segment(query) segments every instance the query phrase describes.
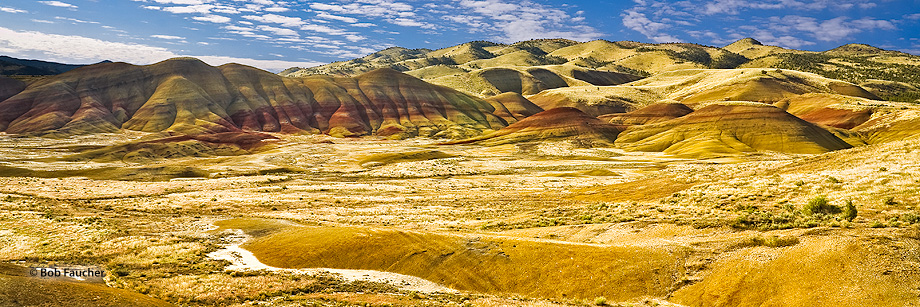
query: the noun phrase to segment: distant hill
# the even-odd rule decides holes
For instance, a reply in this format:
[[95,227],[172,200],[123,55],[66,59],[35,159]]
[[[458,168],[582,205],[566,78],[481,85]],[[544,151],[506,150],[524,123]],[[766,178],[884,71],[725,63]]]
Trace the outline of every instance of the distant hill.
[[[478,41],[435,50],[419,49],[391,48],[357,59],[308,68],[293,68],[283,71],[282,75],[295,77],[320,74],[351,76],[383,67],[405,72],[427,81],[451,87],[469,94],[485,97],[507,91],[531,96],[534,90],[578,86],[573,84],[538,85],[527,88],[527,74],[504,73],[503,78],[512,81],[484,82],[477,75],[500,68],[523,72],[538,68],[548,69],[558,75],[560,71],[549,67],[562,67],[591,74],[606,72],[634,76],[648,76],[660,73],[685,69],[720,68],[776,68],[803,71],[860,85],[881,98],[895,101],[912,102],[920,99],[920,57],[861,44],[850,44],[822,52],[804,51],[765,45],[755,39],[745,38],[723,47],[683,43],[653,44],[628,41],[615,42],[600,40],[581,43],[562,39],[545,39],[506,44]],[[523,87],[500,88],[495,83],[519,83],[518,78],[523,80]],[[590,85],[609,85],[592,78],[575,78]]]
[[55,75],[63,73],[86,65],[76,65],[34,60],[20,59],[7,56],[0,56],[0,75],[13,76],[22,76],[27,75],[34,76]]

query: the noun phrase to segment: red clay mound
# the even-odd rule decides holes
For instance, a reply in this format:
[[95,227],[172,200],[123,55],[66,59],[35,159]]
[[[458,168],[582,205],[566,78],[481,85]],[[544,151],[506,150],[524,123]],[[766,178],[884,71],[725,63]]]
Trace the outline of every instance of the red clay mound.
[[522,119],[536,114],[544,110],[527,99],[520,94],[513,92],[507,92],[484,99],[491,104],[496,110],[493,114],[497,115],[509,123],[514,123]]
[[873,113],[873,108],[861,105],[867,100],[840,95],[828,94],[812,93],[784,99],[774,104],[776,106],[783,109],[792,114],[807,121],[818,124],[843,129],[851,129],[868,121],[871,117]]
[[694,111],[685,105],[678,103],[656,103],[634,111],[626,113],[612,114],[608,114],[597,117],[602,121],[617,125],[639,125],[655,123],[665,121],[684,116]]
[[575,108],[563,107],[544,111],[522,120],[509,126],[490,134],[475,138],[447,143],[444,144],[454,144],[473,143],[490,146],[517,143],[539,141],[559,141],[563,140],[570,141],[583,147],[595,147],[612,146],[617,136],[625,128],[606,123]]
[[745,102],[728,102],[709,105],[680,118],[658,123],[631,127],[619,136],[616,142],[618,146],[628,150],[643,151],[656,151],[690,157],[714,157],[761,151],[771,151],[789,153],[813,154],[853,147],[825,129],[796,117],[779,108],[765,104]]

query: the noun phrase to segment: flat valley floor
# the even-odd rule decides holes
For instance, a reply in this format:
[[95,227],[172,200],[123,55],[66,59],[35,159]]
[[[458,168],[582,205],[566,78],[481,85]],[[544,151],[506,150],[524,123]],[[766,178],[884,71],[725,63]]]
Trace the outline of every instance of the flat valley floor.
[[[900,141],[815,155],[760,154],[708,160],[683,159],[656,153],[628,152],[613,148],[581,149],[563,141],[499,146],[443,145],[429,139],[396,140],[285,135],[258,153],[235,156],[182,157],[167,159],[67,159],[80,153],[137,139],[143,134],[127,132],[60,139],[0,136],[0,240],[0,306],[63,302],[73,306],[124,305],[193,306],[270,304],[274,306],[562,306],[577,305],[676,306],[918,306],[920,296],[920,140]],[[104,280],[29,277],[28,268],[92,266],[106,271]],[[858,210],[854,218],[841,211],[849,202]]]

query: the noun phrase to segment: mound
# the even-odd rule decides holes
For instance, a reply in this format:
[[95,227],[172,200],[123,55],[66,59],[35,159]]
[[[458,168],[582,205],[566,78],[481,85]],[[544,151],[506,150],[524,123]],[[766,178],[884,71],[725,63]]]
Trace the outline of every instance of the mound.
[[773,105],[777,106],[800,118],[813,123],[843,129],[851,129],[869,120],[875,108],[867,106],[871,104],[871,100],[863,99],[840,95],[828,94],[805,94],[781,100]]
[[225,132],[210,134],[181,135],[142,141],[90,150],[85,152],[69,156],[64,160],[73,161],[86,161],[90,160],[100,162],[122,161],[136,163],[164,159],[192,157],[232,156],[248,154],[258,151],[261,147],[266,145],[265,140],[277,140],[277,138],[267,134],[239,132]]
[[[820,238],[806,241],[791,247],[772,250],[768,255],[754,255],[759,251],[752,249],[742,250],[714,262],[712,272],[700,282],[682,288],[673,294],[672,301],[689,306],[803,306],[814,305],[837,306],[908,306],[916,302],[916,290],[920,284],[915,277],[915,265],[919,260],[917,254],[883,244],[873,239],[854,237],[839,239]],[[899,244],[909,244],[898,238]]]
[[451,142],[444,144],[454,144],[475,143],[490,146],[538,141],[555,141],[562,140],[569,141],[582,147],[611,147],[623,128],[605,123],[574,108],[555,108],[536,114],[493,133],[470,139]]
[[575,107],[595,116],[611,113],[620,113],[636,109],[663,100],[680,102],[692,107],[698,103],[712,101],[749,101],[772,102],[806,93],[829,93],[876,99],[874,95],[855,85],[841,81],[822,77],[814,74],[785,70],[741,69],[691,69],[662,73],[654,76],[618,86],[596,87],[572,87],[547,90],[528,98],[544,109],[555,107]]
[[544,110],[519,94],[512,92],[504,93],[484,99],[491,104],[497,110],[493,113],[509,123],[514,123],[521,119],[538,113],[544,111]]
[[146,66],[136,66],[124,63],[107,63],[88,66],[46,79],[15,96],[0,103],[0,131],[11,133],[42,133],[53,132],[73,134],[115,131],[125,129],[150,132],[173,131],[188,134],[241,131],[268,131],[292,133],[326,133],[338,136],[366,135],[373,134],[396,137],[428,136],[449,137],[468,137],[489,130],[496,130],[508,124],[494,114],[495,108],[488,102],[444,87],[432,85],[410,76],[388,69],[381,69],[353,78],[318,76],[300,79],[285,78],[251,67],[235,64],[212,67],[192,58],[180,58]]
[[802,51],[787,49],[775,46],[767,46],[752,38],[745,38],[732,43],[724,47],[725,50],[744,56],[750,59],[754,59],[766,56],[787,53],[802,53]]
[[[672,277],[682,273],[678,256],[666,250],[637,247],[604,247],[585,245],[536,242],[522,240],[489,238],[471,238],[376,228],[287,226],[260,237],[243,246],[267,265],[288,268],[314,268],[366,269],[392,272],[419,277],[454,289],[504,294],[515,293],[538,297],[583,299],[601,296],[620,301],[643,296],[662,296],[678,281]],[[268,227],[247,225],[251,230],[246,232],[253,234]],[[234,227],[235,220],[215,223],[223,227]],[[560,280],[565,282],[548,284],[545,280]]]
[[609,114],[598,117],[601,120],[616,125],[641,125],[655,123],[665,121],[684,116],[694,111],[685,105],[678,103],[656,103],[640,109],[626,113],[618,114]]
[[72,306],[76,307],[119,306],[175,306],[164,301],[126,290],[109,287],[102,283],[96,283],[73,281],[62,278],[41,278],[29,277],[28,268],[18,266],[10,264],[0,264],[0,305],[5,306]]
[[26,87],[26,83],[19,80],[4,77],[0,75],[0,101],[5,100],[23,91]]
[[772,151],[788,153],[811,154],[820,153],[852,147],[850,145],[826,130],[798,118],[778,108],[766,104],[737,102],[714,104],[702,108],[685,116],[661,123],[631,127],[622,133],[616,141],[617,146],[631,151],[658,151],[681,156],[705,158],[762,151]]

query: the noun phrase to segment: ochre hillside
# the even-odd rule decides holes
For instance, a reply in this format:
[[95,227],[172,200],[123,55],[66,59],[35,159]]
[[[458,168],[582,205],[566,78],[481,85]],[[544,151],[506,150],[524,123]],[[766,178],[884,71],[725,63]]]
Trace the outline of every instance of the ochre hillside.
[[662,73],[637,81],[617,86],[584,86],[553,89],[528,97],[531,101],[545,109],[565,106],[578,108],[594,116],[631,111],[656,102],[680,102],[691,107],[698,103],[712,101],[748,101],[771,102],[807,93],[830,93],[877,99],[877,97],[858,86],[843,81],[825,78],[818,75],[795,71],[775,69],[689,69]]
[[705,106],[685,116],[660,123],[630,127],[620,135],[616,142],[618,147],[635,151],[654,151],[689,157],[711,157],[761,151],[771,151],[788,153],[811,154],[822,153],[851,147],[851,145],[824,129],[794,116],[781,109],[765,104],[753,102],[723,102]]
[[[287,76],[300,76],[314,74],[323,74],[351,76],[386,66],[435,83],[446,85],[473,95],[493,95],[509,89],[492,88],[487,84],[469,84],[479,82],[469,76],[482,69],[502,67],[522,71],[535,67],[562,65],[597,72],[615,72],[638,76],[647,76],[665,72],[688,69],[776,68],[814,73],[829,78],[838,79],[863,86],[874,94],[887,100],[906,102],[920,100],[920,57],[861,44],[852,44],[821,52],[805,51],[765,45],[753,38],[745,38],[722,47],[683,43],[652,44],[628,41],[615,42],[600,40],[581,42],[560,39],[524,41],[512,44],[501,44],[481,41],[467,43],[438,50],[391,48],[357,59],[308,68],[291,68],[281,73]],[[588,79],[574,77],[593,85],[607,85]]]
[[[467,137],[504,127],[508,122],[495,114],[495,104],[388,69],[376,70],[353,78],[320,76],[305,78],[286,78],[247,66],[234,64],[212,67],[196,59],[178,58],[146,66],[136,66],[124,63],[102,63],[81,68],[36,82],[17,95],[0,102],[0,131],[11,133],[55,132],[64,133],[83,133],[108,132],[124,129],[149,132],[172,131],[192,134],[208,132],[259,131],[298,133],[303,132],[320,132],[338,136],[371,135],[402,137],[420,136]],[[526,108],[510,114],[501,107],[504,117],[516,120],[531,114]]]

